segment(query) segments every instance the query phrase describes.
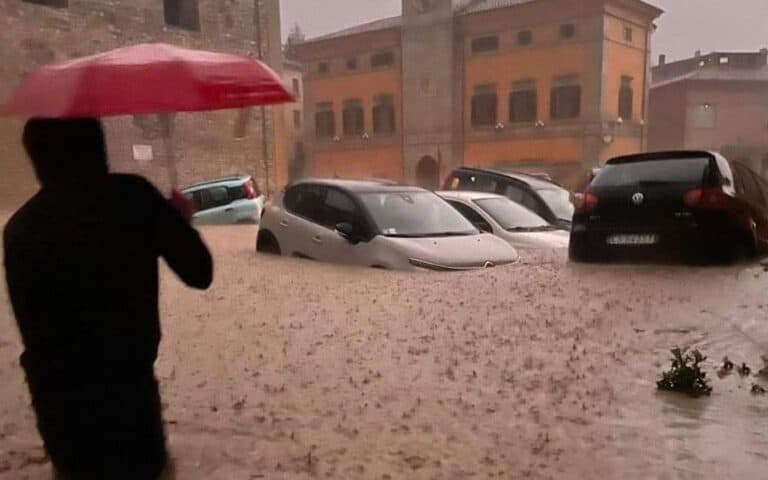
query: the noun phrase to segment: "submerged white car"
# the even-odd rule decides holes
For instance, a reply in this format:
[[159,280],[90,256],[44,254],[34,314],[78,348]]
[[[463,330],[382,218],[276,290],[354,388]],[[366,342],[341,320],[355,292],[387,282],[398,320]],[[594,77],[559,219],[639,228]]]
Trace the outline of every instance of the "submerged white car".
[[257,251],[329,262],[350,264],[386,269],[439,270],[444,271],[477,269],[513,263],[519,260],[518,252],[508,243],[493,235],[481,232],[446,202],[432,192],[416,187],[402,186],[386,182],[334,180],[308,180],[289,185],[264,211],[257,240]]
[[534,212],[506,197],[490,193],[463,191],[446,191],[436,193],[454,207],[481,231],[491,233],[505,240],[515,247],[521,249],[536,249],[567,248],[569,244],[569,232],[564,231],[551,224]]

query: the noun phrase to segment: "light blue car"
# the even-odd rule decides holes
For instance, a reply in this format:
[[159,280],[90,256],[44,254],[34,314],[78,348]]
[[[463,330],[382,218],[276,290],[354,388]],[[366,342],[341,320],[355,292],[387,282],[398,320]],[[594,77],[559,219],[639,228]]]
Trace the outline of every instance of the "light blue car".
[[192,220],[195,225],[217,225],[251,223],[258,223],[265,203],[265,198],[256,185],[251,176],[245,175],[237,175],[211,180],[186,187],[182,191],[186,198],[192,202],[195,212]]

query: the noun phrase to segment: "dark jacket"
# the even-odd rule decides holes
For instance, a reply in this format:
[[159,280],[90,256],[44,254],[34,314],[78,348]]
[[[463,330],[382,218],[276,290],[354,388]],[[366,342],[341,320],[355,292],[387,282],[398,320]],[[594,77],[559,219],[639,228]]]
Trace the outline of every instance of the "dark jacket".
[[[43,188],[11,218],[4,231],[5,265],[9,294],[24,345],[21,362],[27,378],[41,436],[56,467],[75,479],[153,479],[165,464],[165,447],[157,383],[152,372],[161,336],[158,309],[158,260],[160,256],[186,284],[204,290],[212,281],[212,258],[198,234],[149,182],[137,176],[108,174],[99,154],[87,161],[67,158],[64,150],[54,167],[48,168],[33,147],[30,152]],[[55,174],[71,160],[74,174]]]

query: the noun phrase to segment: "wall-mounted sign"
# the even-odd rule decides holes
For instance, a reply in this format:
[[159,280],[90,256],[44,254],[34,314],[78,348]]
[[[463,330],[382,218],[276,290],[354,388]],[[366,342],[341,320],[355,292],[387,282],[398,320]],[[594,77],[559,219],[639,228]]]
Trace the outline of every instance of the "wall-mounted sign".
[[133,145],[132,147],[134,160],[141,165],[143,165],[153,161],[153,149],[151,145]]

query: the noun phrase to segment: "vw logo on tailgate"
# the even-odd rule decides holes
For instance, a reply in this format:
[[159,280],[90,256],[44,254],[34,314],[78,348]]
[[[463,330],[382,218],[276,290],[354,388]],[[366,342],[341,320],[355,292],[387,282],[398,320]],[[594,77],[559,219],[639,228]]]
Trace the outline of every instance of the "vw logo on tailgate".
[[632,200],[633,204],[638,206],[643,204],[645,197],[643,193],[637,192],[639,193],[635,193],[632,197]]

